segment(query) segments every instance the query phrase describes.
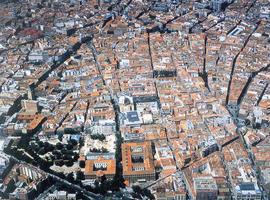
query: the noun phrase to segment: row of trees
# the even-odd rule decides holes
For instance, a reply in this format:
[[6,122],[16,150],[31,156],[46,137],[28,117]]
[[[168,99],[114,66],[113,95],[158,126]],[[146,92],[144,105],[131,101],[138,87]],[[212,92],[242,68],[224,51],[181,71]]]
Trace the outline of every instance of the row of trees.
[[79,143],[75,140],[69,140],[67,144],[63,145],[63,144],[59,142],[55,145],[53,145],[47,142],[37,141],[32,141],[30,144],[31,149],[36,153],[40,155],[44,155],[49,152],[51,152],[55,150],[61,150],[65,149],[68,150],[72,150],[76,148],[78,144]]
[[108,150],[106,148],[102,147],[101,149],[94,148],[90,149],[91,152],[100,153],[108,153]]
[[63,166],[64,164],[69,167],[73,165],[73,163],[77,161],[79,157],[79,154],[74,151],[78,146],[78,142],[75,140],[71,140],[66,144],[58,143],[55,145],[53,145],[47,142],[37,141],[32,141],[30,144],[30,148],[27,149],[28,152],[31,152],[31,155],[36,155],[38,156],[48,154],[46,153],[51,152],[51,155],[49,155],[45,156],[45,163],[47,160],[48,164],[46,165],[50,166],[54,163],[58,166]]
[[106,138],[104,134],[92,134],[91,136],[90,134],[91,139],[96,140],[104,141]]

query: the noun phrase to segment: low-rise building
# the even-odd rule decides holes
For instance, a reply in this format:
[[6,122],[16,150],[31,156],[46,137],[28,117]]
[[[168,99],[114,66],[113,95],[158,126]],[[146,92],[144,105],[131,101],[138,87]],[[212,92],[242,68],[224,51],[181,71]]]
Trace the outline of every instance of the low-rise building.
[[149,181],[154,181],[155,179],[155,171],[153,159],[153,154],[151,144],[151,142],[140,142],[136,143],[132,142],[134,143],[126,143],[122,144],[122,156],[123,174],[124,178],[129,185],[135,184],[138,183],[145,183]]
[[99,179],[103,176],[104,176],[108,179],[113,179],[115,175],[116,171],[116,160],[114,159],[107,159],[101,156],[100,156],[96,159],[90,159],[85,161],[85,170],[84,175],[85,173],[85,179]]

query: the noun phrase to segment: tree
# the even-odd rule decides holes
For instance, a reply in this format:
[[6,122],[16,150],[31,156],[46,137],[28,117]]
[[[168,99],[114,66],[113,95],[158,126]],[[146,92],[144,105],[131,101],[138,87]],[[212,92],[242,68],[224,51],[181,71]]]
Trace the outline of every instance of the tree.
[[43,147],[43,142],[41,141],[37,141],[37,146],[38,144],[39,148]]
[[95,193],[100,193],[100,190],[99,181],[95,180],[94,185],[94,189]]
[[48,148],[50,144],[47,142],[44,143],[44,148]]
[[123,139],[119,133],[117,134],[116,135],[116,148],[115,157],[117,162],[120,162],[122,159],[121,144],[123,143]]
[[66,177],[63,172],[57,172],[53,171],[53,175],[54,173],[55,175],[60,177],[64,179],[66,178]]
[[88,185],[84,186],[84,187],[87,191],[94,192],[95,192],[95,190],[92,186]]
[[143,191],[143,195],[147,197],[149,197],[147,198],[151,200],[154,199],[156,198],[152,195],[154,194],[151,194],[150,190],[149,190],[146,188],[144,188]]
[[92,152],[98,153],[102,151],[101,150],[94,148],[90,149],[91,153]]
[[61,154],[67,154],[67,151],[64,147],[61,151]]
[[38,152],[39,155],[43,155],[46,154],[45,148],[43,146]]
[[58,134],[58,138],[61,142],[63,138],[63,133],[60,133]]
[[47,149],[47,152],[52,152],[54,150],[54,146],[51,144],[50,143]]
[[68,150],[64,153],[71,155],[75,155],[74,151],[72,150]]
[[76,161],[79,159],[79,154],[77,152],[74,156],[73,160]]
[[62,158],[62,154],[61,153],[57,151],[53,151],[53,155],[55,156],[55,159],[61,159]]
[[49,162],[45,160],[40,158],[40,159],[37,160],[39,166],[42,170],[46,170],[47,171],[52,164],[53,163],[49,161]]
[[74,166],[72,165],[74,164],[72,160],[69,160],[65,162],[65,165],[68,167]]
[[57,159],[56,158],[54,155],[50,155],[50,159],[53,160]]
[[134,192],[139,194],[142,193],[142,188],[141,190],[140,186],[136,185],[133,185],[132,188]]
[[100,189],[100,193],[104,195],[105,193],[106,195],[107,191],[111,189],[111,185],[109,180],[108,182],[107,180],[103,183],[101,183],[99,189]]
[[74,177],[73,173],[69,173],[66,177],[67,181],[72,182],[74,182]]
[[55,155],[59,154],[58,150],[54,150],[53,149],[52,154]]
[[72,139],[68,142],[74,147],[77,146],[78,142],[76,140]]
[[105,148],[103,146],[101,150],[102,152],[103,153],[107,153],[109,151]]
[[62,167],[64,165],[64,161],[61,159],[59,160],[55,160],[55,162],[54,162],[56,166],[58,166]]
[[33,142],[30,143],[30,147],[33,151],[37,152],[39,149],[39,145],[37,143]]
[[70,143],[69,142],[66,146],[67,150],[72,150],[73,149],[73,145]]
[[80,160],[79,163],[80,168],[85,168],[85,161],[84,160]]
[[91,139],[96,140],[100,140],[101,141],[105,140],[106,137],[102,134],[92,134],[94,135],[90,135]]
[[56,147],[59,151],[60,150],[63,148],[63,143],[62,145],[59,141],[56,145]]
[[101,178],[101,184],[105,183],[105,182],[107,179],[105,175],[104,174]]
[[71,134],[75,134],[79,133],[75,130],[71,128],[66,128],[64,131],[64,133],[69,134],[73,135]]
[[82,171],[78,171],[76,174],[77,180],[84,180],[85,178],[84,173]]
[[141,187],[137,185],[133,185],[135,186],[132,186],[132,188],[135,194],[135,196],[140,195],[148,197],[148,199],[155,199],[153,195],[151,193],[147,188],[141,189]]
[[68,154],[64,154],[66,155],[63,155],[63,159],[66,160],[71,161],[72,160],[72,156]]
[[122,175],[120,174],[116,174],[113,179],[112,182],[112,190],[114,191],[118,191],[120,187],[123,188],[125,187],[124,181],[125,181]]

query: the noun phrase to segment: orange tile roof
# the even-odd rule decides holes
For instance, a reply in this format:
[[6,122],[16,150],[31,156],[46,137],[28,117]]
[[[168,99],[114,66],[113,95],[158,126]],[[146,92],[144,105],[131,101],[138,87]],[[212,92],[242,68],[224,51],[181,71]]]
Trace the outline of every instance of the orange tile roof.
[[[122,146],[122,156],[123,162],[122,160],[123,166],[123,175],[129,175],[150,174],[155,172],[153,159],[153,155],[151,146],[151,142],[136,142],[138,143],[132,142],[134,143],[123,143]],[[143,163],[133,163],[132,160],[132,155],[136,155],[138,154],[143,155],[144,159]],[[144,170],[140,171],[137,171],[133,170],[133,167],[144,167]],[[143,151],[139,152],[132,151],[132,148],[142,148],[142,150]]]
[[[106,160],[108,159],[104,159],[101,155],[97,160],[86,160],[85,163],[85,175],[94,176],[100,177],[104,175],[115,175],[116,171],[116,160],[112,159]],[[106,165],[106,169],[103,170],[99,170],[95,171],[94,169],[94,165],[98,163],[104,163]]]

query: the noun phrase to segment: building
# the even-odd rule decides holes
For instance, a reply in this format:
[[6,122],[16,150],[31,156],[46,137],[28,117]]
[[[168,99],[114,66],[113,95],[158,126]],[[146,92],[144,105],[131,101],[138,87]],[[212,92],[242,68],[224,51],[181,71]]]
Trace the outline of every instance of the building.
[[10,162],[8,157],[3,154],[1,155],[0,153],[0,181],[1,183],[4,174],[7,170],[9,166]]
[[262,117],[263,113],[260,107],[254,107],[253,114],[253,118],[254,122],[257,126],[258,123],[260,125],[262,122]]
[[102,177],[102,176],[106,176],[107,179],[113,179],[115,175],[116,171],[116,160],[114,159],[106,159],[105,157],[101,156],[100,156],[96,159],[90,159],[85,161],[85,170],[84,175],[85,173],[85,179],[98,179]]
[[151,187],[150,186],[150,190],[154,195],[156,200],[186,200],[187,198],[187,193],[182,177],[181,173],[176,172],[171,176],[169,176],[160,181],[156,184]]
[[118,101],[120,112],[126,112],[133,111],[134,109],[134,107],[133,98],[129,96],[125,96],[123,95],[121,96],[120,96]]
[[76,194],[65,192],[67,191],[56,191],[53,193],[48,195],[46,199],[47,200],[76,200]]
[[193,179],[194,183],[194,188],[196,196],[194,199],[199,200],[216,200],[218,195],[218,188],[216,182],[213,177],[209,176],[210,177],[203,176],[205,177],[196,177]]
[[33,167],[26,164],[15,164],[3,180],[3,184],[1,190],[1,192],[7,196],[9,196],[9,199],[13,199],[28,200],[34,199],[42,192],[45,187],[50,186],[49,180],[47,175],[43,172],[38,169]]
[[141,113],[140,113],[136,111],[129,111],[131,112],[121,113],[120,117],[120,121],[122,125],[133,126],[137,126],[143,123],[143,119]]
[[222,9],[222,7],[226,1],[227,0],[213,0],[211,1],[212,9],[216,12],[220,12]]
[[247,199],[260,200],[262,198],[262,194],[257,184],[257,183],[252,182],[248,182],[246,183],[242,183],[234,188],[234,199],[241,200],[249,200]]
[[22,107],[24,111],[24,112],[34,114],[38,112],[38,103],[37,101],[29,100],[24,100],[20,101],[22,102]]
[[135,142],[131,143],[126,143],[122,144],[122,156],[123,170],[123,174],[124,178],[130,186],[131,185],[137,183],[145,183],[149,181],[154,181],[155,179],[155,172],[151,142],[140,142],[136,143]]

